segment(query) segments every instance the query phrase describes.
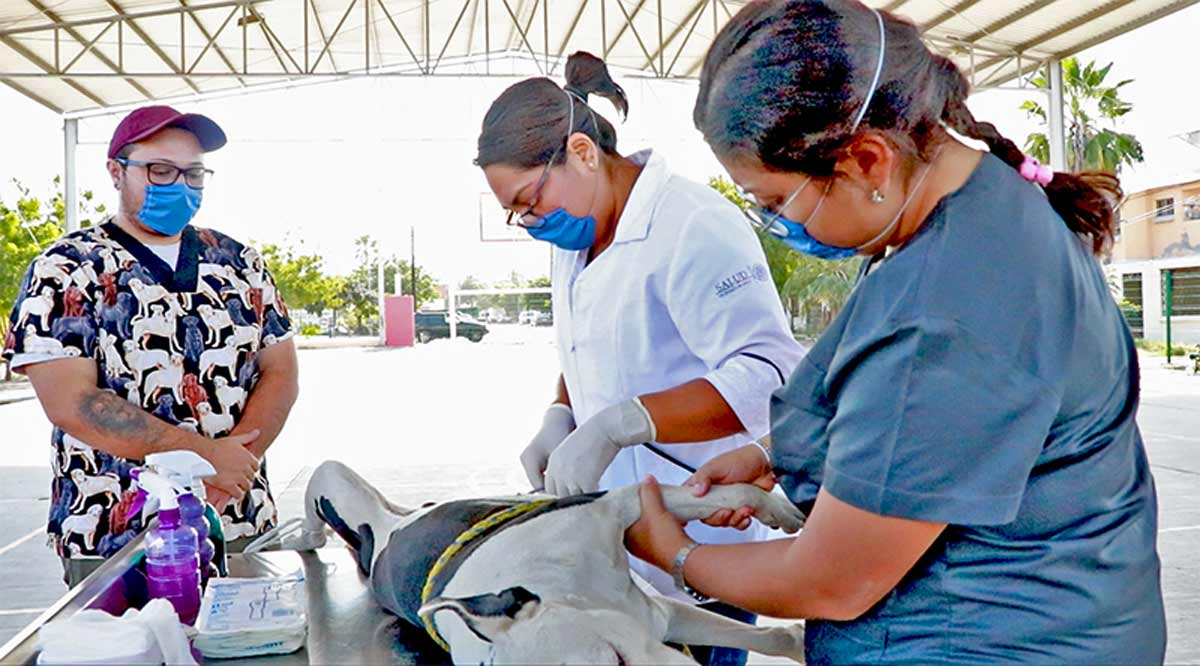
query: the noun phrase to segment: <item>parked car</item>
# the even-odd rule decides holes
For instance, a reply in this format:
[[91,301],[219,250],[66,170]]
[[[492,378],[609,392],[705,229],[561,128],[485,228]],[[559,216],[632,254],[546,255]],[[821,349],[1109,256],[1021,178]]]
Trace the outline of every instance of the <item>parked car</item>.
[[521,325],[534,325],[538,316],[538,312],[533,310],[529,310],[520,312],[518,319],[518,323]]
[[[418,312],[415,316],[415,332],[417,340],[422,343],[427,343],[434,339],[441,338],[449,338],[450,332],[446,311],[431,311],[429,312]],[[458,336],[464,337],[473,342],[480,342],[489,331],[486,325],[473,319],[469,315],[459,314],[457,320],[456,327]]]
[[549,312],[538,312],[533,323],[536,326],[553,326],[553,315]]

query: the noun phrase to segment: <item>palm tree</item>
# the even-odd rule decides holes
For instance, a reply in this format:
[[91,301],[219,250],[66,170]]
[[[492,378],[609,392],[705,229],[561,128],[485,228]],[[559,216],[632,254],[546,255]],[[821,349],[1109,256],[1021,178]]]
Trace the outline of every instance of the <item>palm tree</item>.
[[862,260],[857,258],[835,261],[822,260],[810,257],[802,257],[801,265],[790,277],[784,288],[784,294],[793,295],[803,303],[821,306],[827,311],[836,312],[844,305],[853,288]]
[[[1063,80],[1067,127],[1067,170],[1072,172],[1089,171],[1103,171],[1115,173],[1123,166],[1144,161],[1142,144],[1131,134],[1118,132],[1115,128],[1119,119],[1130,112],[1134,106],[1120,97],[1120,89],[1133,80],[1124,80],[1112,85],[1105,84],[1113,63],[1101,68],[1093,61],[1081,67],[1075,56],[1062,60]],[[1045,133],[1032,133],[1026,141],[1026,152],[1044,163],[1049,163],[1049,141]],[[1047,112],[1043,104],[1033,100],[1026,100],[1019,108],[1040,119],[1043,125],[1048,124]],[[1049,89],[1049,82],[1044,74],[1031,79],[1032,85],[1042,89]]]

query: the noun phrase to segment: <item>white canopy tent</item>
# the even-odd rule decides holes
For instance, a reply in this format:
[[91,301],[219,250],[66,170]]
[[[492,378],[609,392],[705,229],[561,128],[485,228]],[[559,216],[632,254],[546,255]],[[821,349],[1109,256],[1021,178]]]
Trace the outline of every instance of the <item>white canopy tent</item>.
[[[353,77],[474,76],[512,76],[514,60],[549,75],[559,71],[568,53],[588,49],[615,66],[653,78],[694,78],[712,37],[745,2],[729,0],[0,0],[0,82],[64,116],[65,183],[69,227],[74,228],[76,212],[75,154],[79,117],[117,111],[152,100],[184,100],[252,90],[256,87]],[[1185,8],[1200,0],[868,0],[872,5],[907,16],[920,25],[931,47],[953,58],[968,74],[976,89],[1025,85],[1026,76],[1043,68],[1050,74],[1051,160],[1060,168],[1065,162],[1060,59]]]

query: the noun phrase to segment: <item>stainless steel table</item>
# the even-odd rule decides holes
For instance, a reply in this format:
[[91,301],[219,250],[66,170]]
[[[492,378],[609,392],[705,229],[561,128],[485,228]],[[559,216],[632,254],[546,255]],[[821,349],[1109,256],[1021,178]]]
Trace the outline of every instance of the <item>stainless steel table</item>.
[[[289,655],[214,661],[220,664],[287,666],[295,664],[431,664],[448,663],[448,658],[422,630],[384,612],[375,602],[349,551],[344,548],[325,548],[312,553],[285,552],[229,556],[230,575],[237,577],[252,577],[291,573],[301,568],[305,574],[308,609],[308,635],[305,649]],[[103,609],[118,616],[130,607],[139,607],[145,603],[145,579],[138,567],[142,558],[142,541],[140,537],[129,544],[0,649],[0,664],[35,664],[38,631],[45,623],[68,617],[84,609]]]

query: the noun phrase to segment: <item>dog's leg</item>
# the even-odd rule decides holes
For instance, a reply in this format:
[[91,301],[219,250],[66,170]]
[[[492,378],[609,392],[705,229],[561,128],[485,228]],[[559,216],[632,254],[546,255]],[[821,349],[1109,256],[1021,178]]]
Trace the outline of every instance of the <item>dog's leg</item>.
[[371,564],[385,546],[392,531],[411,511],[392,504],[376,489],[346,465],[335,461],[327,461],[318,466],[309,480],[305,494],[305,514],[298,538],[284,540],[282,548],[301,550],[319,547],[325,544],[324,525],[328,524],[356,551],[363,573],[369,573]]
[[665,612],[668,624],[664,641],[678,644],[716,646],[747,650],[768,655],[788,657],[802,663],[804,656],[804,628],[799,623],[784,627],[758,627],[738,622],[701,608],[663,597],[658,597],[651,600]]
[[[767,526],[793,533],[803,527],[805,515],[783,496],[766,492],[751,484],[714,485],[708,493],[700,497],[693,496],[692,489],[678,486],[665,486],[661,487],[665,508],[682,522],[703,519],[722,509],[735,509],[745,506],[753,507],[755,517]],[[622,526],[626,528],[638,519],[641,513],[639,486],[634,485],[614,491],[604,497],[602,501],[611,501],[617,504]]]

